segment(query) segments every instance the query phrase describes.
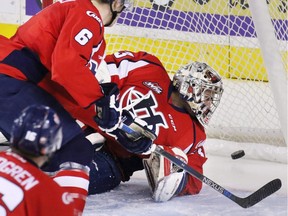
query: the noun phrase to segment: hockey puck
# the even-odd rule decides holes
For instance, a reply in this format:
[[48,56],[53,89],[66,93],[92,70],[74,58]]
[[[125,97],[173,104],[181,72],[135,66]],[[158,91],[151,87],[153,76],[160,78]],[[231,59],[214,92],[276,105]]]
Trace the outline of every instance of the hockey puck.
[[239,150],[237,151],[232,153],[231,155],[232,159],[235,159],[233,160],[238,159],[244,156],[245,154],[244,150]]

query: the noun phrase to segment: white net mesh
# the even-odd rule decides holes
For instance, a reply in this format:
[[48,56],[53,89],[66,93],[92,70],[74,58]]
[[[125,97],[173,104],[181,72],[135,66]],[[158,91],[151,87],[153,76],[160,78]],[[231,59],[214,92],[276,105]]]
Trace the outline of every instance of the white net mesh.
[[[207,133],[209,137],[246,142],[256,142],[277,145],[286,145],[281,131],[279,118],[271,91],[260,48],[247,2],[243,0],[145,0],[135,0],[135,7],[132,12],[122,14],[115,26],[106,29],[107,53],[111,53],[119,50],[144,51],[152,53],[161,59],[168,72],[173,73],[181,66],[193,61],[202,61],[207,63],[223,76],[224,86],[224,92],[221,103],[211,120]],[[287,0],[271,0],[267,1],[272,22],[274,26],[278,45],[286,72],[288,67],[287,54],[288,27],[287,14]]]

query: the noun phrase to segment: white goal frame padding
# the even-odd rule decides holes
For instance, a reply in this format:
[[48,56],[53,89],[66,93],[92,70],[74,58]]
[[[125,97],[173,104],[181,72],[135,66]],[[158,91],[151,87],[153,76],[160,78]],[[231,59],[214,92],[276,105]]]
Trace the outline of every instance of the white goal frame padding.
[[264,61],[265,66],[267,71],[272,92],[280,120],[281,128],[286,144],[287,146],[287,78],[284,66],[282,62],[280,53],[277,47],[277,40],[274,33],[274,28],[272,24],[271,19],[269,15],[269,10],[265,0],[248,0],[255,28],[260,45]]

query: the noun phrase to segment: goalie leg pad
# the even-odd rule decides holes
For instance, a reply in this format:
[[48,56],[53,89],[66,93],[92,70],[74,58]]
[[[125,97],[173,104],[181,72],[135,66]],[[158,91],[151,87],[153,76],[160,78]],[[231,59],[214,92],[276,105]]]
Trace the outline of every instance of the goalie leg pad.
[[169,200],[176,195],[181,192],[185,185],[187,181],[186,180],[186,174],[183,172],[178,172],[180,173],[175,173],[168,175],[170,176],[165,177],[158,182],[157,187],[156,187],[152,197],[155,202],[164,202]]
[[[152,199],[157,202],[162,202],[170,200],[174,196],[181,192],[185,185],[187,181],[187,177],[185,172],[181,169],[162,156],[156,153],[152,152],[149,158],[143,160],[143,163],[146,175],[152,194]],[[162,147],[167,151],[168,151],[184,162],[187,163],[188,159],[186,155],[183,151],[178,148]]]

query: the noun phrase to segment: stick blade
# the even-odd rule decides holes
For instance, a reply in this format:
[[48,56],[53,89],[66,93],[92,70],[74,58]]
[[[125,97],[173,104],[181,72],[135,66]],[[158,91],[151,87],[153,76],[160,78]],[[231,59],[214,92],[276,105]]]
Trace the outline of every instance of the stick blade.
[[237,202],[240,206],[244,208],[248,208],[256,204],[267,197],[279,190],[281,188],[282,184],[280,179],[274,179],[262,187],[252,194],[245,198],[239,198],[238,202]]

